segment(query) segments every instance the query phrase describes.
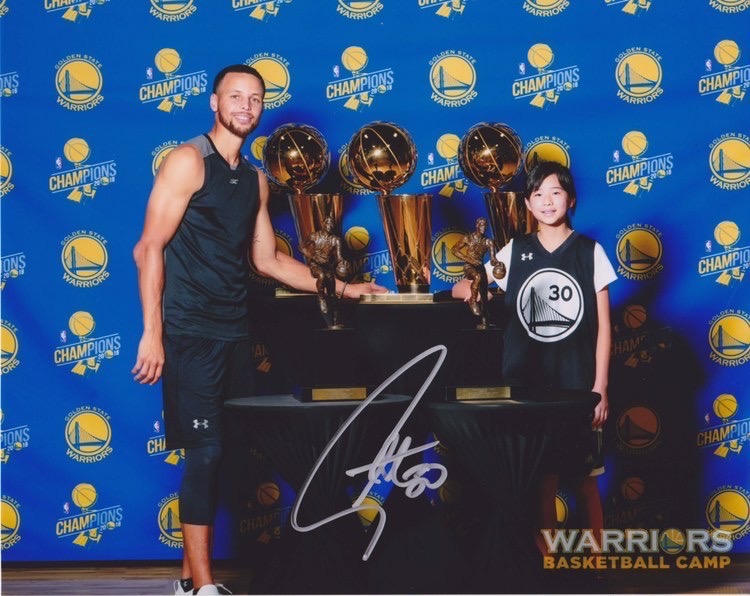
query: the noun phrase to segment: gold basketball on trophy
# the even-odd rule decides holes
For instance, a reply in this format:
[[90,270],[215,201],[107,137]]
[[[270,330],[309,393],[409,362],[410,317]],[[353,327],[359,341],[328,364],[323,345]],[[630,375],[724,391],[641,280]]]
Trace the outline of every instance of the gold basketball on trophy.
[[290,189],[297,193],[303,193],[318,183],[325,175],[330,164],[330,154],[326,141],[318,130],[309,125],[294,123],[280,126],[268,136],[263,151],[263,162],[265,170],[270,179],[281,187]]
[[479,186],[488,188],[495,192],[510,181],[519,171],[522,163],[522,141],[514,130],[505,124],[482,122],[471,127],[461,140],[458,154],[459,166],[466,177]]
[[355,133],[348,145],[347,154],[350,168],[361,184],[371,190],[387,195],[407,181],[416,169],[417,153],[415,145],[409,133],[398,125],[387,122],[374,122],[364,126]]

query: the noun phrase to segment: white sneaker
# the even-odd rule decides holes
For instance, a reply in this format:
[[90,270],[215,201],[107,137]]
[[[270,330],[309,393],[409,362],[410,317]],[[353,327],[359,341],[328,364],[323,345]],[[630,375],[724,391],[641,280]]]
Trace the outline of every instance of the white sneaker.
[[220,592],[217,586],[213,584],[207,584],[199,588],[198,590],[193,590],[193,594],[198,595],[219,595]]
[[173,584],[174,592],[175,595],[179,595],[192,594],[193,592],[191,588],[189,591],[184,591],[182,587],[181,583],[179,580],[175,580]]

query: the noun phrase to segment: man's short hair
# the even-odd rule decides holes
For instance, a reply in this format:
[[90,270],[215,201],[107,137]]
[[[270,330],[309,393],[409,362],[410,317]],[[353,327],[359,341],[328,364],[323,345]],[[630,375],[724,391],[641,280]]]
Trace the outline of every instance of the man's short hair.
[[245,64],[235,64],[223,68],[216,76],[213,83],[213,88],[212,92],[216,93],[221,82],[226,75],[230,73],[235,73],[248,74],[256,77],[262,84],[264,95],[266,90],[264,79],[256,69]]

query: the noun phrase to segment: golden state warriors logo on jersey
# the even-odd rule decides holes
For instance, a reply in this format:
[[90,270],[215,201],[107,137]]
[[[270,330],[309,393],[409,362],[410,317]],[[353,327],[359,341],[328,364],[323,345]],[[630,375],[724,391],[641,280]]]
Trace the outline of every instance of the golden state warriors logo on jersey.
[[615,77],[618,88],[617,97],[628,103],[635,104],[642,104],[649,103],[663,94],[664,90],[661,86],[663,75],[661,64],[661,57],[655,52],[647,48],[630,48],[617,56],[616,60]]
[[707,499],[705,513],[706,519],[711,529],[731,534],[731,540],[737,541],[750,534],[750,493],[746,487],[735,485],[718,487]]
[[0,73],[0,98],[7,98],[17,94],[20,86],[19,74],[17,72],[13,71],[14,72]]
[[343,144],[338,151],[339,158],[338,165],[338,170],[341,180],[343,188],[347,193],[355,195],[368,195],[372,192],[362,185],[356,175],[351,169],[348,156],[348,144]]
[[535,138],[526,145],[524,149],[524,166],[527,173],[540,162],[552,161],[570,168],[570,145],[558,137],[545,135]]
[[195,0],[150,0],[151,6],[149,13],[153,16],[162,21],[169,22],[176,22],[184,20],[188,18],[196,12]]
[[537,74],[529,74],[526,62],[519,62],[518,70],[521,77],[514,80],[511,90],[513,99],[528,99],[530,104],[537,108],[546,109],[556,104],[564,92],[569,92],[578,87],[580,78],[580,70],[577,65],[565,66],[558,68],[551,68],[556,58],[551,46],[545,43],[536,43],[530,47],[527,53],[528,64],[537,70]]
[[455,193],[464,194],[468,186],[458,162],[458,149],[460,145],[460,138],[457,134],[447,133],[439,137],[436,144],[436,153],[442,159],[436,160],[435,152],[429,152],[427,156],[428,168],[422,171],[420,175],[420,182],[423,190],[437,190],[440,195],[451,199]]
[[179,141],[167,141],[158,146],[151,152],[152,160],[151,167],[152,175],[155,176],[163,161],[172,150],[179,145]]
[[28,425],[24,424],[17,424],[8,428],[5,424],[5,418],[4,411],[0,411],[0,423],[4,426],[0,430],[0,462],[4,464],[8,462],[13,454],[29,446],[30,438],[30,429]]
[[719,65],[718,72],[715,72],[714,62],[711,58],[705,59],[705,69],[707,74],[702,75],[698,82],[698,90],[701,96],[715,97],[715,101],[724,105],[731,106],[743,100],[750,85],[750,64],[739,64],[741,53],[739,46],[735,40],[726,39],[718,42],[714,48],[713,57]]
[[21,516],[19,511],[20,505],[16,500],[6,495],[2,495],[0,502],[0,520],[2,520],[2,530],[1,545],[3,551],[12,547],[22,539],[20,532],[21,520]]
[[11,159],[11,152],[4,147],[0,145],[0,197],[3,197],[13,190],[14,186],[12,181],[13,171],[13,165]]
[[523,7],[526,11],[535,16],[542,17],[548,17],[557,15],[564,11],[570,4],[568,0],[525,0]]
[[[113,505],[96,507],[99,500],[99,493],[93,484],[83,482],[74,486],[71,492],[70,500],[65,502],[63,506],[64,516],[58,519],[55,525],[55,535],[59,538],[66,538],[71,540],[74,545],[81,547],[89,547],[99,543],[106,532],[111,531],[121,527],[123,519],[123,507],[119,505]],[[72,513],[74,510],[70,502],[80,511]]]
[[113,160],[106,160],[88,163],[92,152],[90,146],[84,138],[71,138],[63,145],[63,155],[73,168],[64,166],[62,158],[58,156],[55,160],[57,171],[50,176],[48,183],[49,190],[54,194],[62,193],[65,198],[75,203],[84,204],[93,199],[100,189],[115,182],[117,171],[117,163]]
[[291,78],[289,69],[290,65],[286,59],[275,53],[261,53],[254,56],[245,63],[256,69],[261,75],[264,81],[266,90],[263,100],[264,104],[264,109],[272,109],[280,107],[289,101],[293,97],[289,92],[291,82]]
[[519,291],[516,303],[517,315],[530,337],[541,342],[548,343],[560,341],[574,332],[583,319],[583,294],[579,284],[574,278],[564,271],[552,268],[546,268],[535,272],[524,282]]
[[720,12],[728,14],[733,14],[742,12],[750,8],[750,0],[709,0],[709,5]]
[[3,265],[0,273],[0,290],[4,289],[9,280],[15,279],[25,274],[26,262],[26,255],[22,252],[21,252],[0,256],[0,263]]
[[743,365],[750,361],[750,316],[747,312],[737,309],[726,309],[711,319],[708,339],[711,350],[710,360],[724,366],[731,367]]
[[380,12],[383,7],[381,0],[338,0],[336,12],[350,19],[358,20],[371,18]]
[[616,422],[616,429],[618,441],[618,448],[624,455],[644,455],[650,453],[661,444],[661,423],[659,415],[650,406],[636,405],[628,408],[621,413]]
[[714,417],[707,413],[705,419],[707,427],[697,432],[696,444],[701,449],[711,449],[714,455],[724,459],[731,458],[741,453],[750,439],[750,418],[735,418],[738,412],[739,406],[737,398],[733,394],[726,393],[716,396],[713,401],[711,410]]
[[646,155],[649,144],[646,135],[640,131],[633,130],[624,135],[621,142],[622,151],[630,157],[631,161],[623,163],[619,149],[615,149],[612,154],[615,165],[608,167],[606,174],[606,180],[609,187],[621,186],[624,193],[637,197],[643,193],[650,191],[655,181],[666,177],[672,174],[674,160],[671,153],[664,153],[653,155]]
[[476,60],[468,54],[460,50],[446,50],[431,59],[429,77],[432,90],[431,99],[440,105],[446,107],[461,107],[467,105],[477,97],[478,93],[475,89],[477,83]]
[[75,461],[88,464],[99,462],[109,456],[113,450],[110,445],[112,438],[112,429],[110,423],[110,416],[99,408],[86,406],[82,406],[71,412],[66,416],[65,437],[68,446],[66,455]]
[[432,274],[435,278],[445,282],[453,284],[459,281],[463,278],[464,272],[463,267],[465,262],[453,255],[452,249],[458,242],[464,238],[467,232],[456,229],[446,229],[441,231],[433,236],[432,255],[432,261],[434,266]]
[[750,137],[740,133],[726,133],[713,141],[710,146],[709,163],[712,174],[711,181],[715,186],[724,190],[737,190],[744,189],[750,185]]
[[159,529],[159,541],[163,544],[171,548],[181,549],[183,545],[183,536],[179,514],[179,496],[175,493],[171,493],[161,500],[158,505],[158,511],[157,522]]
[[334,80],[327,83],[325,92],[328,102],[342,102],[345,108],[355,111],[371,106],[376,96],[384,94],[392,90],[394,82],[394,73],[392,68],[384,68],[373,70],[366,70],[369,60],[369,56],[364,48],[357,46],[349,46],[341,54],[341,66],[351,74],[344,76],[339,65],[334,65],[333,70]]
[[156,109],[166,113],[171,113],[186,106],[189,98],[206,93],[208,86],[208,76],[206,70],[199,70],[181,74],[177,72],[183,67],[181,54],[175,48],[161,48],[154,57],[154,65],[160,74],[156,74],[152,66],[148,66],[145,72],[147,81],[139,87],[139,99],[142,104],[156,104]]
[[618,233],[617,258],[619,264],[618,274],[629,279],[639,281],[651,279],[663,270],[662,258],[663,254],[663,248],[660,232],[652,226],[644,224],[632,224]]
[[652,0],[604,0],[607,7],[621,7],[620,10],[625,13],[631,15],[639,15],[643,12],[648,11],[652,4]]
[[467,0],[417,0],[419,9],[434,9],[436,15],[448,19],[452,18],[463,13],[466,6]]
[[44,7],[47,13],[58,13],[62,19],[73,23],[86,20],[92,13],[96,4],[103,4],[109,0],[71,0],[44,0]]
[[71,373],[85,377],[97,372],[104,361],[109,360],[119,355],[121,343],[120,335],[116,333],[97,336],[93,335],[96,324],[94,318],[88,311],[77,311],[72,314],[68,321],[68,327],[72,335],[79,339],[68,344],[68,334],[64,329],[60,334],[60,338],[65,341],[64,345],[59,346],[54,350],[53,358],[55,365],[69,367]]
[[706,251],[708,255],[700,259],[698,263],[698,272],[701,277],[715,277],[715,282],[725,286],[730,287],[742,281],[750,265],[750,246],[738,246],[741,235],[739,227],[735,222],[726,220],[718,223],[714,228],[713,237],[705,242]]
[[19,350],[18,329],[11,323],[3,319],[0,324],[0,367],[3,375],[7,374],[16,368],[21,363],[18,358]]
[[249,17],[262,22],[266,20],[270,17],[274,17],[278,16],[281,6],[286,3],[289,3],[293,0],[232,0],[232,9],[237,12],[249,10]]
[[68,56],[56,64],[55,86],[58,94],[57,103],[68,110],[75,111],[85,111],[93,109],[105,99],[102,93],[103,84],[102,65],[94,57],[77,54]]
[[108,252],[106,247],[107,241],[100,235],[94,232],[77,231],[66,236],[61,243],[62,247],[61,259],[64,270],[63,279],[72,286],[85,288],[97,286],[109,277],[109,273],[106,269],[108,262]]
[[614,326],[611,351],[611,359],[626,367],[633,369],[651,364],[655,356],[671,348],[673,340],[673,333],[669,327],[647,328],[648,314],[646,307],[639,304],[631,304],[625,306],[622,312],[621,318]]

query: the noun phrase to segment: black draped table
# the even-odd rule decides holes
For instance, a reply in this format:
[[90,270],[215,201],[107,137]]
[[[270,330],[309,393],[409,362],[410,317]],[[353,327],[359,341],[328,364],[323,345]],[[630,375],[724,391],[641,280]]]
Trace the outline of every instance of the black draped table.
[[[304,488],[297,519],[300,526],[308,528],[321,520],[352,508],[352,499],[346,487],[356,481],[346,476],[346,471],[372,462],[388,437],[406,411],[411,398],[398,395],[381,395],[367,404],[354,418],[350,419],[362,402],[350,401],[300,402],[291,395],[269,395],[228,400],[225,405],[230,416],[252,435],[252,441],[266,456],[270,462],[298,494]],[[283,529],[279,556],[266,569],[256,570],[252,592],[309,594],[324,593],[362,593],[366,591],[364,580],[366,571],[362,557],[371,539],[355,510],[334,520],[304,532],[296,531],[289,525]],[[363,486],[367,480],[365,472],[357,477]],[[327,455],[321,460],[321,454],[328,449]]]
[[461,466],[475,484],[488,492],[494,506],[487,514],[487,523],[466,557],[472,570],[473,585],[468,587],[469,592],[516,593],[545,591],[541,557],[534,544],[532,531],[535,497],[534,485],[538,479],[544,457],[552,450],[566,452],[550,454],[561,460],[570,459],[572,464],[583,457],[586,448],[593,408],[600,398],[598,394],[586,392],[557,392],[555,397],[533,394],[513,387],[513,399],[430,403],[425,404],[431,426],[437,439],[447,448],[452,461]]

